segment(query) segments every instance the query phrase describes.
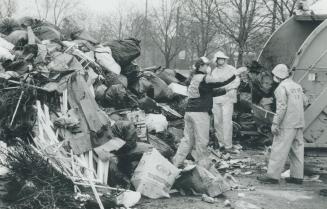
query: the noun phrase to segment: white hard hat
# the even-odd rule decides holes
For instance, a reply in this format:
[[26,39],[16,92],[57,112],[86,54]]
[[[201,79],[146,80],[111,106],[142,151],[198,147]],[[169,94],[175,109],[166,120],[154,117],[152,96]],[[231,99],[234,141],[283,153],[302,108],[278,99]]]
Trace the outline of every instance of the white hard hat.
[[288,67],[284,64],[280,64],[276,65],[272,71],[272,74],[277,77],[281,79],[284,79],[288,77],[289,75],[289,71]]
[[210,62],[208,58],[204,56],[199,58],[203,61],[204,64],[209,64]]
[[239,75],[243,73],[248,72],[248,68],[246,67],[241,67],[237,69],[235,74],[238,75]]
[[213,62],[216,62],[217,58],[227,59],[230,58],[223,53],[225,52],[219,51],[215,53],[213,58]]

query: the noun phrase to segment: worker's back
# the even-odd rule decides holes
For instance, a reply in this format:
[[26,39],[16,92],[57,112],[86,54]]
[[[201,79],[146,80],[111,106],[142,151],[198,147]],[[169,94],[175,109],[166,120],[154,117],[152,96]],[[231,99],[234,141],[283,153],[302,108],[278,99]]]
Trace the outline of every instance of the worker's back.
[[[295,82],[290,78],[289,78],[282,81],[275,91],[276,98],[278,101],[278,95],[282,95],[282,99],[284,94],[285,98],[281,100],[287,99],[285,100],[287,106],[285,115],[281,122],[280,127],[283,128],[302,128],[305,126],[304,117],[304,99],[303,90],[301,86]],[[277,102],[277,106],[279,105]]]

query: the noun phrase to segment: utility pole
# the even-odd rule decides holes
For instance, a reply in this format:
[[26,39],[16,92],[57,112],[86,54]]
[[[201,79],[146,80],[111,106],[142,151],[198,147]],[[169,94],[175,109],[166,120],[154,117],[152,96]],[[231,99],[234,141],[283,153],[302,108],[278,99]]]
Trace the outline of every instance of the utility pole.
[[147,39],[148,23],[147,25],[148,21],[148,0],[145,0],[145,15],[144,22],[143,39],[143,44],[142,51],[143,51],[142,53],[144,58],[143,59],[143,67],[147,67],[144,65],[148,64],[146,62],[146,47],[145,47],[147,44]]

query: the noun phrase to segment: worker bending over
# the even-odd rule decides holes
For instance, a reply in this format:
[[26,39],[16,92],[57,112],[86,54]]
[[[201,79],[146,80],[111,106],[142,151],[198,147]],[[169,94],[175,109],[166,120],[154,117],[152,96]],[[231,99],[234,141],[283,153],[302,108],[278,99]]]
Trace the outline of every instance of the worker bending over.
[[205,167],[209,166],[208,161],[209,151],[208,153],[207,147],[209,140],[210,117],[208,112],[212,109],[212,97],[225,94],[228,89],[222,88],[218,88],[235,80],[235,76],[231,76],[222,82],[210,83],[211,84],[206,83],[207,74],[210,70],[209,65],[209,60],[205,57],[201,57],[195,64],[195,71],[192,76],[188,90],[188,101],[184,118],[185,123],[184,130],[184,137],[183,137],[176,153],[172,160],[175,166],[180,167],[190,152],[196,163]]
[[267,175],[259,177],[257,179],[263,183],[278,183],[288,155],[290,159],[290,178],[284,179],[289,183],[302,184],[303,179],[304,161],[304,152],[303,129],[305,125],[304,118],[304,105],[306,105],[306,98],[300,85],[293,81],[290,77],[289,70],[285,64],[279,64],[273,69],[272,73],[274,76],[274,81],[279,83],[279,84],[274,93],[276,98],[276,114],[273,119],[271,130],[274,136],[268,168]]

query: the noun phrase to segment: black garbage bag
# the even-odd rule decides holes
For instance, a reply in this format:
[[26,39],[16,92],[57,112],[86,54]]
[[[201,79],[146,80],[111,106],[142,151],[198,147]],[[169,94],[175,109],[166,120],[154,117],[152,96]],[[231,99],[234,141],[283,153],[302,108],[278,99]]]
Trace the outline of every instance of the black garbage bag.
[[45,24],[38,27],[33,28],[33,31],[36,36],[41,40],[61,40],[61,34],[59,30],[53,26],[51,25]]
[[139,141],[139,140],[136,129],[134,123],[133,123],[129,121],[116,121],[114,125],[111,127],[113,135],[125,141],[126,143],[124,146],[114,153],[118,156],[123,155],[130,151],[136,147],[136,142]]
[[133,85],[134,84],[138,81],[138,77],[140,73],[140,67],[136,64],[132,62],[133,63],[131,63],[127,65],[123,68],[121,70],[121,74],[122,74],[127,77],[128,83],[129,85]]
[[3,66],[6,70],[7,71],[14,71],[18,73],[20,75],[22,75],[29,71],[29,67],[30,63],[25,61],[25,60],[20,59],[12,62],[11,61],[5,62],[4,61]]
[[169,85],[172,83],[179,83],[179,81],[176,77],[176,72],[174,70],[170,69],[164,69],[164,70],[157,73],[157,76],[164,81]]
[[96,89],[96,99],[99,104],[104,107],[112,107],[116,109],[120,109],[137,107],[138,105],[136,98],[132,98],[132,96],[126,89],[122,84],[114,84],[116,85],[112,85],[107,88],[103,88],[104,85],[100,86]]
[[138,98],[139,108],[142,110],[146,113],[151,113],[158,112],[159,109],[156,102],[154,100],[147,96],[145,96],[143,97],[139,99]]
[[151,145],[159,151],[161,155],[162,155],[168,159],[170,159],[174,154],[174,150],[165,142],[161,139],[154,135],[149,134],[148,136],[148,140]]
[[140,56],[141,52],[140,43],[141,41],[134,38],[127,38],[129,39],[120,40],[116,40],[102,44],[105,46],[109,46],[111,48],[112,54],[113,57],[118,64],[123,68],[128,65],[135,59]]
[[2,18],[0,21],[0,33],[5,34],[3,35],[8,35],[13,32],[13,31],[22,29],[19,24],[19,22],[12,18]]
[[166,83],[155,74],[151,72],[147,71],[143,73],[143,77],[147,79],[150,83],[154,91],[153,99],[154,99],[158,102],[166,102],[171,100],[175,96],[172,90],[169,88],[168,87],[167,83]]
[[93,44],[99,44],[100,42],[93,37],[86,31],[84,30],[85,29],[81,30],[74,32],[71,34],[71,38],[74,40],[85,40]]

